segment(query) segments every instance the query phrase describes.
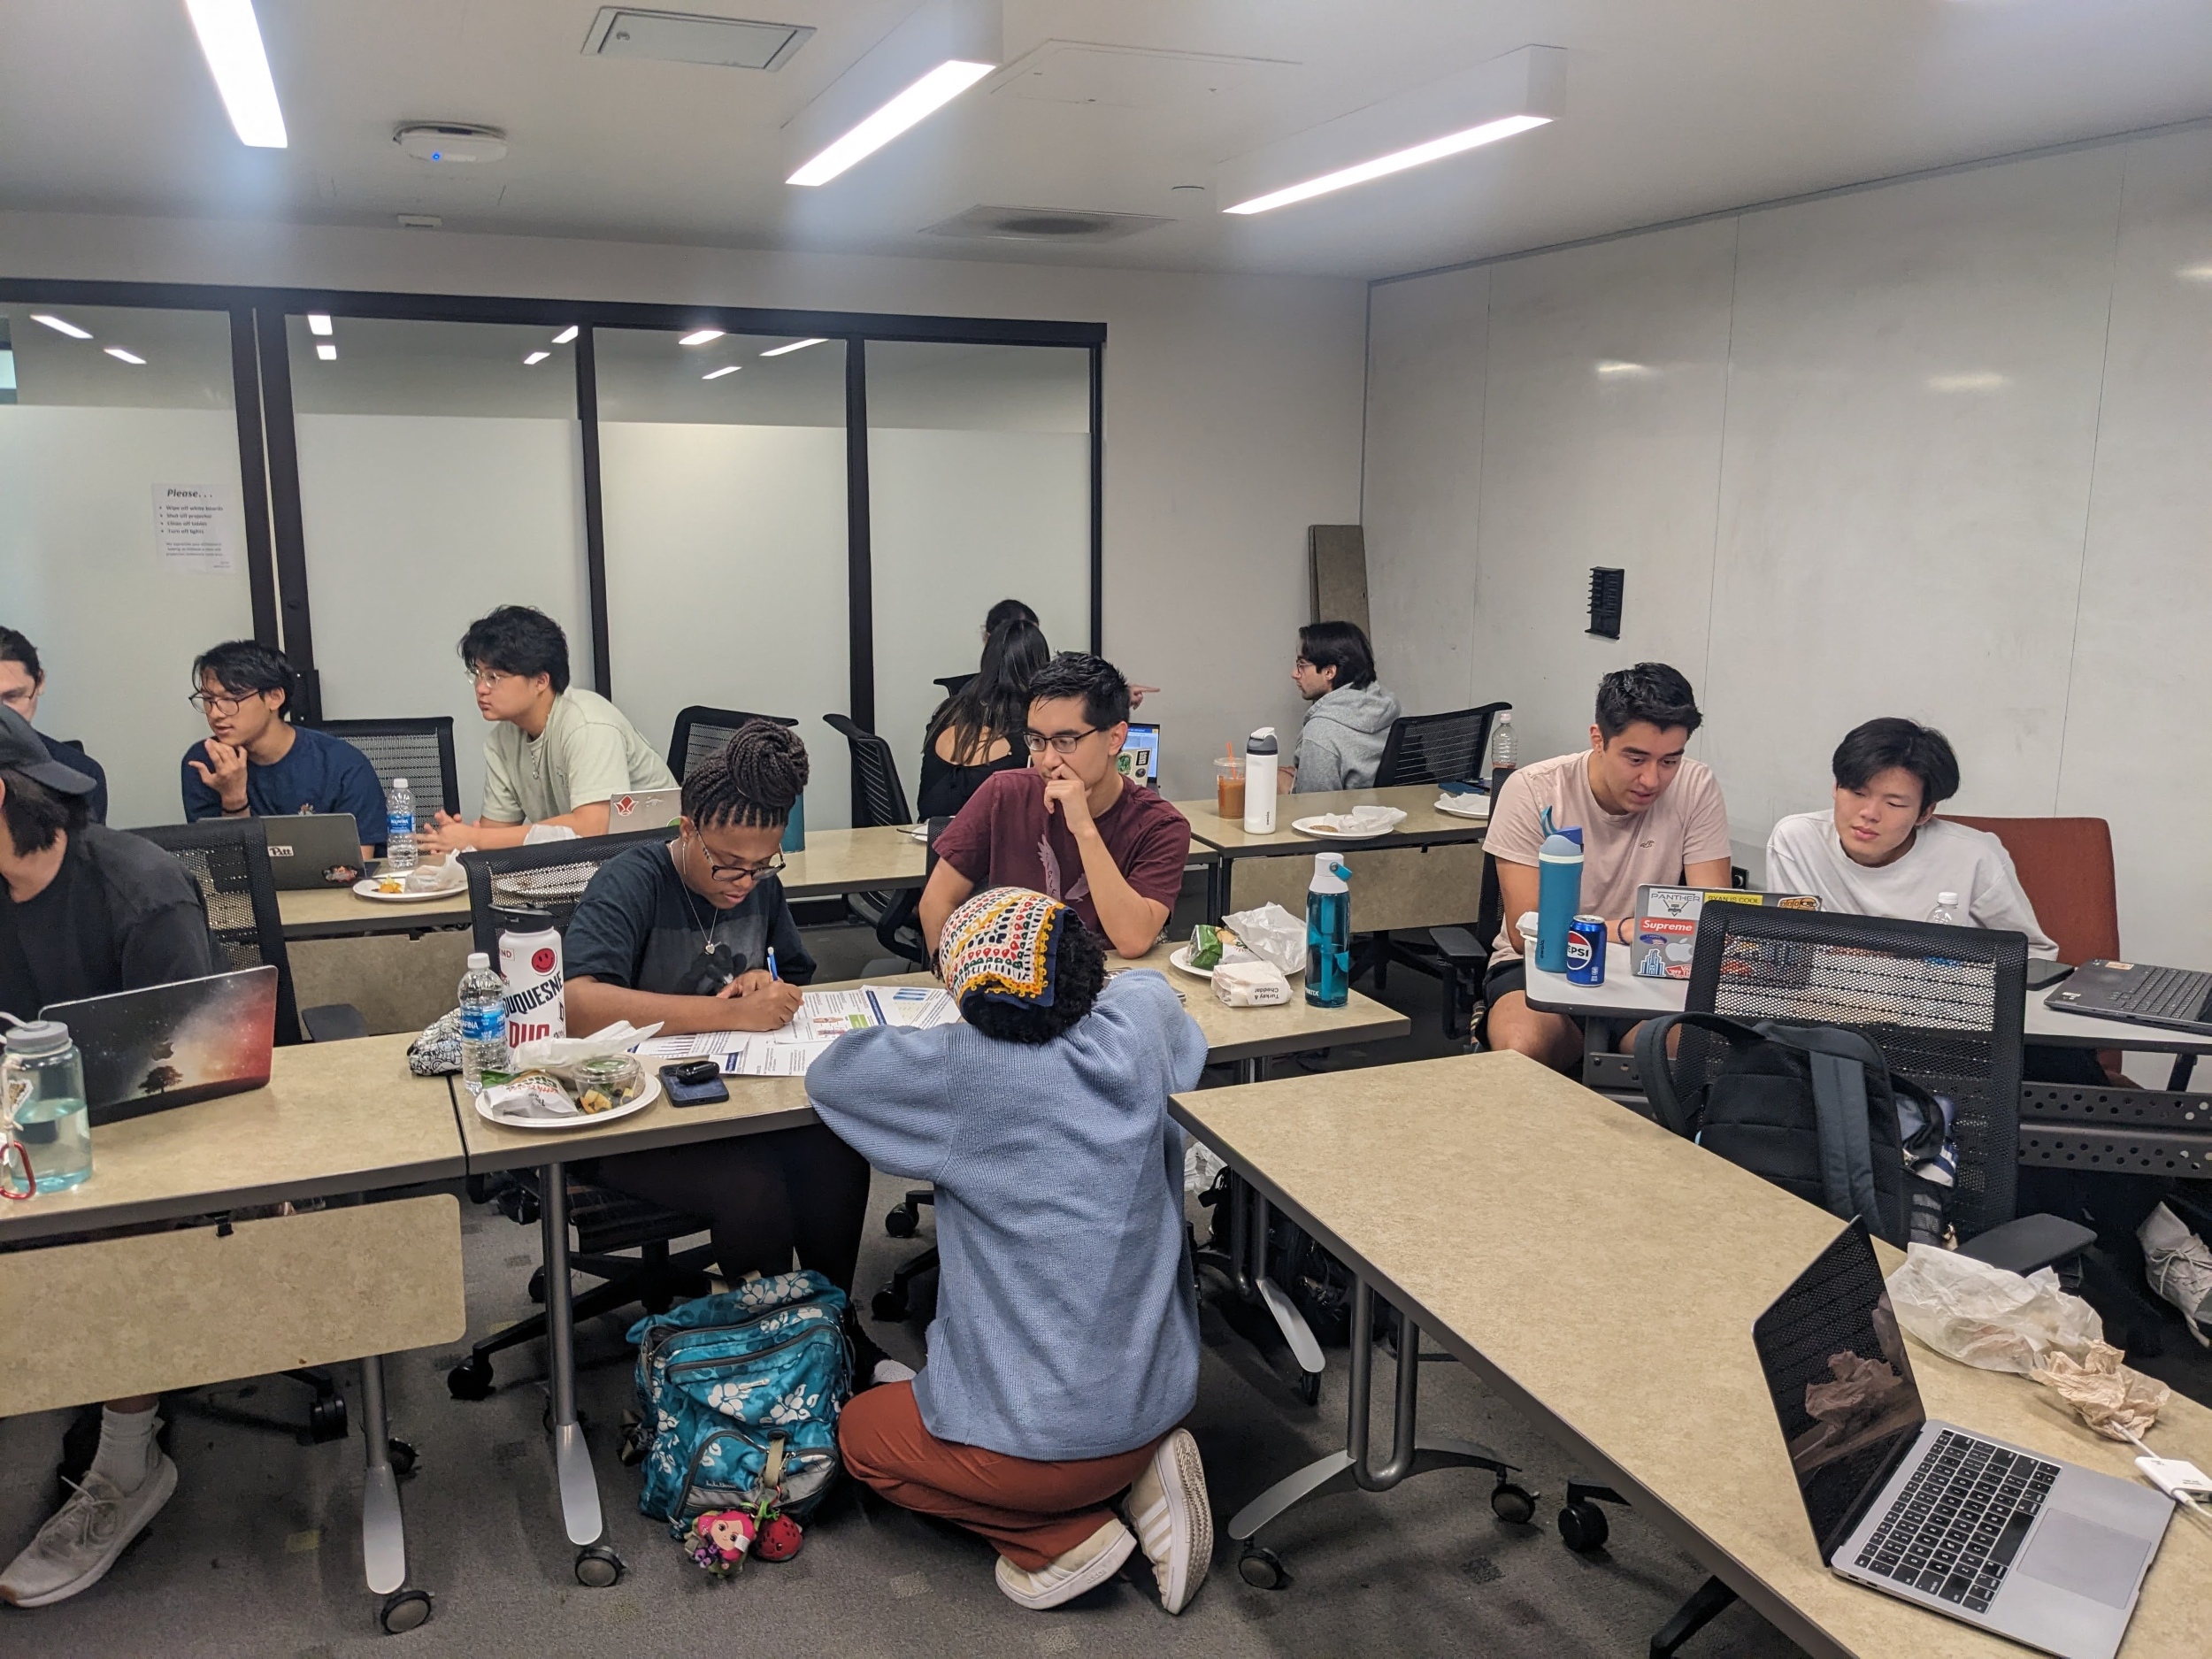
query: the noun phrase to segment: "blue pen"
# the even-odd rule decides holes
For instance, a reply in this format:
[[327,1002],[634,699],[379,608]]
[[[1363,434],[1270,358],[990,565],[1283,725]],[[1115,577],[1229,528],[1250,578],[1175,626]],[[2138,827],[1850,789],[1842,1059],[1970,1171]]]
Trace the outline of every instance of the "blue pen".
[[767,968],[772,981],[780,979],[777,968],[776,954],[773,947],[768,947],[766,953]]

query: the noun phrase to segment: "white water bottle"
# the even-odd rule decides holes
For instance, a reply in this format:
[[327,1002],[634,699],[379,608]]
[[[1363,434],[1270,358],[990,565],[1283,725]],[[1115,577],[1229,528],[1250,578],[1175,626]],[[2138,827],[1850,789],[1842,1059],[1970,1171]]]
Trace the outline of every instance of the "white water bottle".
[[464,1079],[472,1090],[480,1089],[485,1072],[504,1074],[512,1070],[504,1003],[504,984],[500,974],[492,969],[488,953],[471,953],[457,993],[461,1057]]
[[1938,893],[1936,904],[1925,919],[1932,925],[1953,926],[1961,925],[1958,911],[1960,902],[1959,895],[1954,892],[1946,891]]
[[391,780],[387,794],[386,865],[390,872],[402,873],[414,870],[418,863],[414,802],[409,780],[396,777]]
[[511,1049],[531,1041],[565,1036],[565,993],[561,937],[549,911],[518,908],[502,912],[512,929],[499,934],[499,973],[503,984],[508,1042]]
[[1248,738],[1246,754],[1246,784],[1243,828],[1248,834],[1271,834],[1276,827],[1279,746],[1275,731],[1271,726],[1255,730]]

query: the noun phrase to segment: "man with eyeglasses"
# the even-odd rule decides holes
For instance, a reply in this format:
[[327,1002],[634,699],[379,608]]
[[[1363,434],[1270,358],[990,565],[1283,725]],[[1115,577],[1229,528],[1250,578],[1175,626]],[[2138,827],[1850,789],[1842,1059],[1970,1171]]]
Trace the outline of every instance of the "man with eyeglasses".
[[[26,723],[35,725],[46,679],[38,650],[26,636],[13,628],[0,625],[0,704],[19,716]],[[41,733],[37,736],[53,760],[93,780],[94,789],[85,797],[91,823],[105,824],[109,794],[104,769],[86,753],[81,742],[53,739]]]
[[507,604],[472,622],[458,644],[482,718],[493,726],[485,741],[486,779],[482,812],[473,823],[442,811],[418,835],[424,848],[437,853],[521,845],[534,824],[552,824],[588,838],[607,833],[611,802],[618,795],[677,787],[677,781],[660,756],[611,701],[571,684],[566,634],[553,619],[532,607]]
[[1033,680],[1025,742],[1032,757],[1029,770],[998,773],[987,780],[934,843],[939,860],[918,905],[918,920],[933,951],[948,916],[977,889],[1004,886],[1025,887],[1064,901],[1122,957],[1141,957],[1156,942],[1179,892],[1190,841],[1190,824],[1162,795],[1125,783],[1115,762],[1126,736],[1132,688],[1114,665],[1087,653],[1064,652],[1055,657]]
[[289,715],[297,693],[297,675],[283,654],[254,640],[220,643],[196,658],[192,672],[196,689],[188,698],[204,716],[211,735],[188,750],[180,768],[182,801],[186,820],[339,812],[352,814],[365,860],[381,845],[387,813],[383,791],[368,757],[352,745],[319,731],[293,726]]

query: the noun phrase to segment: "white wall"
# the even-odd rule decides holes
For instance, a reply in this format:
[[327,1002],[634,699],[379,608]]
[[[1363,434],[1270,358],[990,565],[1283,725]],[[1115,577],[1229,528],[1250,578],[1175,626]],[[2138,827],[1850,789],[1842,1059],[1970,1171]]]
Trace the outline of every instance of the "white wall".
[[[274,284],[1105,322],[1105,649],[1133,679],[1165,687],[1145,709],[1166,726],[1166,784],[1172,795],[1210,795],[1208,757],[1225,741],[1263,721],[1294,729],[1300,708],[1288,678],[1296,628],[1306,612],[1305,526],[1357,515],[1364,291],[1358,282],[638,245],[411,231],[0,212],[0,272],[11,276]],[[955,664],[974,649],[972,626],[946,647]],[[625,664],[612,662],[617,700],[624,696]]]
[[[1638,658],[1670,660],[1693,678],[1708,719],[1694,747],[1719,772],[1740,850],[1761,846],[1775,816],[1825,804],[1833,743],[1860,719],[1903,713],[1947,730],[1966,772],[1956,810],[1993,815],[2079,813],[2110,818],[2119,858],[2122,939],[2150,959],[2211,964],[2212,868],[2194,854],[2212,805],[2198,688],[2212,595],[2212,134],[2200,130],[2032,157],[1375,287],[1372,292],[1364,507],[1379,659],[1412,706],[1513,700],[1526,759],[1583,745],[1595,679]],[[1588,568],[1626,569],[1625,624],[1617,643],[1584,634]]]

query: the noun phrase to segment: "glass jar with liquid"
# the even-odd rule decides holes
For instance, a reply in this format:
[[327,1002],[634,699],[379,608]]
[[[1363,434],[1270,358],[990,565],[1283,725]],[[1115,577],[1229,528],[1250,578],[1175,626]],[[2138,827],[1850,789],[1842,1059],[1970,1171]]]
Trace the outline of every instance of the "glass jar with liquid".
[[16,1025],[7,1032],[0,1064],[0,1098],[10,1138],[22,1146],[37,1193],[58,1192],[81,1184],[92,1172],[91,1140],[81,1057],[65,1024],[44,1020]]

